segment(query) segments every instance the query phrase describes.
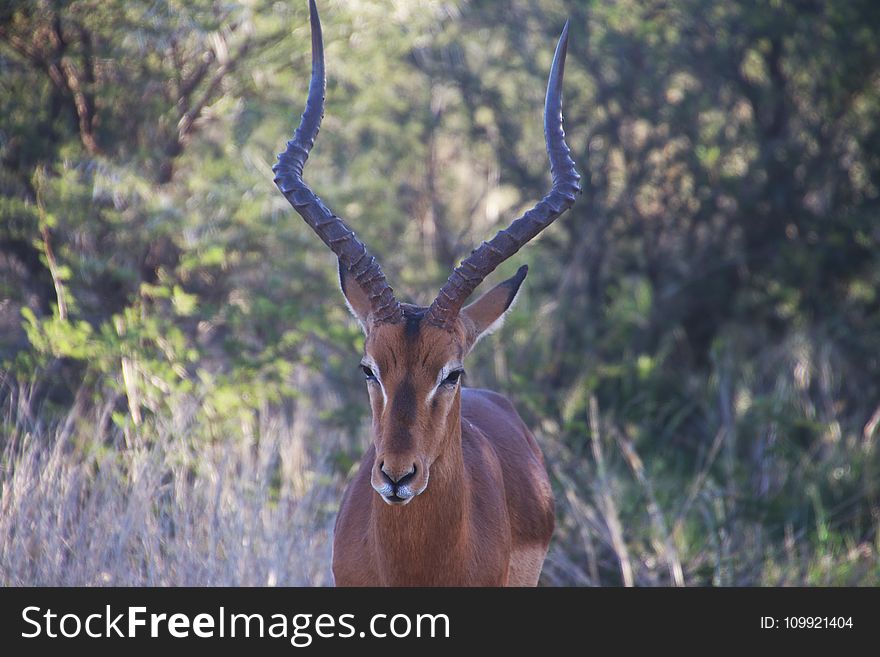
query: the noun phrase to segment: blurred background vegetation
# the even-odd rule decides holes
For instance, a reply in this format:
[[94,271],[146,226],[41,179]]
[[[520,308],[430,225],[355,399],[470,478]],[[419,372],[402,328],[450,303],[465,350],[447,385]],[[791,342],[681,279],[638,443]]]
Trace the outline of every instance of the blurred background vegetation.
[[[545,585],[880,585],[880,298],[880,5],[872,0],[706,2],[701,0],[324,0],[321,4],[329,79],[326,118],[305,177],[377,254],[400,299],[427,304],[457,261],[543,195],[549,179],[541,125],[543,92],[555,41],[566,17],[573,21],[563,101],[569,142],[585,183],[576,207],[502,268],[495,281],[527,261],[531,273],[506,327],[472,354],[467,384],[493,388],[511,397],[545,450],[558,500],[557,532],[541,579]],[[272,185],[271,165],[300,118],[310,73],[307,2],[258,0],[11,0],[0,9],[0,579],[10,584],[328,584],[333,517],[346,479],[369,439],[367,398],[357,368],[362,339],[337,290],[335,260]]]

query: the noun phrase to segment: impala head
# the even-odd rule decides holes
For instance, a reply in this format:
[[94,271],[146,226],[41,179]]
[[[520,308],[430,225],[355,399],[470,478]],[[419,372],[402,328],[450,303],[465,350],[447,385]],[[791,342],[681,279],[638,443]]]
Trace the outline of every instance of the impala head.
[[469,255],[452,273],[429,308],[399,303],[374,257],[342,220],[334,215],[303,181],[302,170],[319,129],[323,111],[325,80],[321,28],[314,0],[310,0],[312,43],[312,74],[305,111],[292,139],[274,167],[276,185],[339,260],[340,285],[349,307],[366,334],[365,351],[361,363],[371,401],[376,457],[372,472],[372,486],[388,504],[405,504],[427,489],[432,465],[441,458],[449,441],[460,437],[460,389],[465,357],[479,338],[498,326],[513,302],[527,273],[526,266],[468,306],[464,304],[482,280],[572,205],[579,191],[578,177],[562,130],[561,91],[568,34],[567,23],[558,42],[550,73],[544,109],[544,126],[553,184],[551,191],[535,206]]
[[405,504],[427,488],[432,465],[443,453],[448,441],[458,439],[460,421],[459,404],[465,357],[479,338],[499,325],[505,312],[510,308],[527,273],[524,265],[512,278],[500,284],[441,326],[434,319],[427,307],[401,304],[401,322],[374,322],[369,298],[350,274],[340,267],[340,281],[347,303],[366,333],[364,354],[360,364],[369,394],[373,420],[372,424],[376,455],[371,477],[373,488],[390,504]]

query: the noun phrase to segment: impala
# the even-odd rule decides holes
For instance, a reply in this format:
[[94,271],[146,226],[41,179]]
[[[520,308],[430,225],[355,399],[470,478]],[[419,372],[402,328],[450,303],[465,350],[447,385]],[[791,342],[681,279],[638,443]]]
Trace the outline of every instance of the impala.
[[540,447],[509,401],[495,392],[461,387],[465,357],[480,337],[497,328],[513,302],[528,271],[526,266],[466,307],[464,303],[482,280],[572,205],[579,191],[579,180],[562,128],[561,91],[568,36],[567,22],[556,47],[545,100],[544,125],[553,189],[533,208],[470,254],[452,273],[429,308],[398,302],[378,263],[347,225],[330,211],[302,179],[303,168],[319,131],[326,87],[321,26],[314,0],[310,0],[312,70],[306,106],[299,126],[274,167],[276,185],[313,230],[338,258],[340,285],[345,298],[366,336],[361,364],[372,409],[372,442],[343,497],[335,527],[332,567],[337,586],[411,585],[536,586],[554,527],[554,499]]

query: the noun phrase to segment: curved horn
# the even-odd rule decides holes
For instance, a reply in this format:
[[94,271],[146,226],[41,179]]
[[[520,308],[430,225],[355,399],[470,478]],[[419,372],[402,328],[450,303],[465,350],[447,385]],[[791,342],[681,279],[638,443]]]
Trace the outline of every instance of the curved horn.
[[402,310],[378,263],[343,220],[333,214],[302,179],[304,166],[319,130],[323,114],[326,83],[321,25],[315,1],[309,0],[312,44],[312,71],[306,106],[299,126],[273,168],[275,183],[290,203],[327,246],[336,254],[340,262],[353,276],[370,299],[373,321],[377,323],[397,323],[403,320]]
[[567,20],[557,44],[548,82],[544,112],[544,130],[552,177],[552,190],[530,210],[517,219],[506,229],[499,231],[491,241],[484,242],[453,271],[429,309],[425,320],[447,330],[451,328],[463,304],[479,284],[506,259],[510,257],[564,212],[571,207],[580,191],[579,177],[564,138],[562,111],[562,84],[567,47],[569,24]]

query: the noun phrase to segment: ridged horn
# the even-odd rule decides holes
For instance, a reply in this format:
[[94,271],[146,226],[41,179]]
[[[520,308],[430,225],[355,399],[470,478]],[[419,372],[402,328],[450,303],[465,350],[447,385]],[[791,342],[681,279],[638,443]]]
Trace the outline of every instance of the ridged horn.
[[318,133],[323,116],[326,85],[321,24],[315,1],[309,0],[312,55],[312,70],[306,106],[299,126],[273,168],[275,183],[294,208],[327,246],[336,254],[342,266],[350,272],[370,299],[372,323],[397,323],[403,320],[403,312],[377,261],[344,221],[332,213],[303,180],[303,169]]
[[544,109],[544,131],[552,178],[552,187],[549,193],[530,210],[512,222],[509,227],[498,232],[492,240],[484,242],[467,257],[452,273],[429,308],[425,319],[434,325],[448,330],[452,327],[464,303],[479,284],[503,262],[514,254],[541,231],[572,206],[580,192],[579,177],[564,138],[562,110],[562,85],[568,40],[569,24],[567,20],[557,44],[549,76]]

